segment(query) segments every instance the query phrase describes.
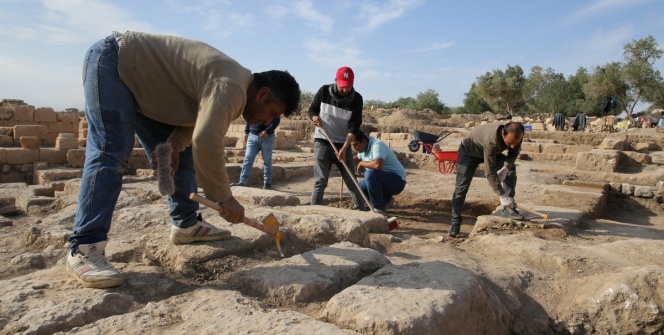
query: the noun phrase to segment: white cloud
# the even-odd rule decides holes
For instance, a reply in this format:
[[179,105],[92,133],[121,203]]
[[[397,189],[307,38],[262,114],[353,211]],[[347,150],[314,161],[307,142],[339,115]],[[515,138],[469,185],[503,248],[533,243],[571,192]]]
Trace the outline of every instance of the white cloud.
[[229,10],[233,5],[232,1],[224,0],[205,0],[198,2],[171,0],[167,0],[167,4],[169,8],[177,13],[190,14],[201,16],[200,26],[203,31],[210,32],[215,36],[224,37],[233,35],[255,25],[256,21],[252,14],[244,14]]
[[332,28],[335,22],[332,17],[324,14],[315,8],[313,0],[295,0],[289,6],[275,5],[271,5],[266,8],[268,15],[275,19],[281,19],[292,13],[296,17],[304,20],[306,25],[312,28],[325,32],[329,32]]
[[410,52],[426,52],[439,50],[451,48],[453,45],[454,47],[454,42],[435,42],[424,48],[415,49],[407,51]]
[[297,16],[305,20],[309,26],[319,29],[326,32],[331,30],[334,23],[334,20],[329,16],[323,14],[314,8],[313,1],[309,0],[299,0],[294,3],[294,10]]
[[326,67],[331,68],[337,68],[344,65],[349,66],[354,69],[358,68],[371,66],[376,63],[373,60],[361,59],[361,51],[353,46],[347,41],[343,41],[334,43],[321,39],[307,39],[303,44],[303,46],[309,59]]
[[653,0],[598,0],[590,5],[568,15],[563,21],[563,23],[569,23],[578,21],[599,15],[603,13],[614,12],[632,7],[637,7],[652,1]]
[[275,19],[280,19],[286,16],[287,16],[290,11],[287,7],[279,5],[268,5],[265,9],[268,15]]
[[130,13],[112,4],[96,0],[43,0],[40,4],[44,7],[32,11],[40,14],[36,17],[24,18],[25,20],[15,19],[13,23],[3,29],[2,33],[11,38],[21,40],[27,39],[40,41],[50,45],[75,44],[83,41],[88,42],[93,39],[98,39],[109,34],[114,30],[122,31],[132,29],[142,30],[149,29],[150,25],[139,21],[133,20]]
[[388,22],[399,18],[408,10],[415,8],[425,2],[422,0],[390,0],[387,4],[381,3],[377,4],[373,3],[363,3],[360,10],[360,18],[367,22],[364,26],[359,28],[360,31],[372,31],[384,24]]
[[253,15],[249,14],[230,13],[226,15],[223,15],[216,10],[209,10],[203,14],[204,18],[202,30],[214,33],[214,35],[224,37],[232,35],[254,25],[255,21]]

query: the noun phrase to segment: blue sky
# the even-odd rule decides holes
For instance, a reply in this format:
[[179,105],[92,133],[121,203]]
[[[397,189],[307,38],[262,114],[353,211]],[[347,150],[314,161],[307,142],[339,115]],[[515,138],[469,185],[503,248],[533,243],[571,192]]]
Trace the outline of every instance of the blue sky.
[[[461,106],[466,93],[478,77],[494,69],[504,69],[509,65],[520,65],[527,75],[533,66],[541,66],[569,76],[580,67],[590,68],[622,59],[623,45],[651,34],[664,50],[664,0],[535,1],[531,0],[498,1],[492,0],[447,1],[443,0],[166,0],[0,0],[0,99],[10,98],[21,99],[37,107],[54,107],[57,111],[69,107],[84,108],[81,80],[82,59],[89,46],[114,31],[134,30],[163,34],[172,34],[203,41],[226,53],[254,72],[284,68],[292,73],[305,91],[316,92],[321,85],[331,83],[339,66],[351,66],[356,73],[355,88],[368,100],[394,101],[401,97],[413,97],[429,88],[438,92],[440,100],[448,106]],[[664,73],[664,60],[659,60],[655,66]]]

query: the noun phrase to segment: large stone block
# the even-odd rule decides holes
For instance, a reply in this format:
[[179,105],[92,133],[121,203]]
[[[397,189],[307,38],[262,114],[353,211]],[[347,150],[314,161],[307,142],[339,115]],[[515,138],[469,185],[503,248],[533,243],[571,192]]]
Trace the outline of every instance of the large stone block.
[[542,150],[542,144],[538,143],[530,142],[522,142],[521,149],[522,152],[527,152],[540,153]]
[[24,149],[39,149],[40,147],[40,139],[36,136],[21,136],[19,142],[20,140],[21,147]]
[[26,105],[24,106],[19,106],[14,108],[14,120],[24,122],[34,122],[34,110],[35,112],[34,106]]
[[274,145],[275,149],[290,149],[292,146],[292,144],[287,141],[285,137],[276,137],[275,139],[275,143]]
[[37,108],[34,112],[34,121],[37,122],[45,122],[54,123],[57,121],[56,117],[55,112],[52,108],[48,108],[45,107],[41,108]]
[[85,159],[85,149],[72,149],[67,151],[67,165],[71,167],[78,168],[79,168],[83,167]]
[[534,131],[544,131],[548,128],[546,128],[546,124],[540,122],[538,123],[533,123],[531,124],[533,132]]
[[[52,168],[47,170],[39,170],[34,172],[33,179],[33,184],[38,185],[47,185],[51,184],[56,181],[70,180],[82,177],[82,169],[72,169],[56,168]],[[58,186],[60,191],[64,191],[64,185]]]
[[14,141],[12,136],[0,135],[0,147],[10,147],[14,146]]
[[579,152],[576,156],[576,168],[580,170],[595,171],[615,172],[620,160],[620,152],[615,150],[596,150],[598,149],[587,152]]
[[45,125],[15,125],[14,128],[14,133],[13,133],[15,141],[19,141],[22,136],[37,136],[40,140],[47,139],[48,129]]
[[18,123],[17,121],[13,119],[11,120],[1,120],[0,118],[0,127],[13,127],[17,125]]
[[613,137],[606,137],[599,146],[598,149],[609,150],[626,150],[627,148],[627,143],[625,138],[619,137],[615,137],[611,136]]
[[562,154],[566,153],[566,151],[567,145],[561,144],[550,144],[546,143],[548,144],[542,144],[542,151],[540,152],[547,154]]
[[621,164],[638,165],[647,165],[652,163],[652,157],[647,154],[634,151],[623,151],[620,153],[624,156],[621,159]]
[[7,156],[7,164],[30,164],[36,161],[38,161],[39,157],[39,149],[33,149],[11,148],[6,148]]
[[51,164],[67,164],[67,150],[62,150],[54,148],[40,148],[39,151],[39,160]]
[[3,148],[0,148],[0,164],[6,164],[7,162],[7,150]]
[[15,114],[13,109],[9,108],[0,107],[0,120],[3,121],[14,120],[14,116]]
[[56,117],[57,121],[61,122],[74,123],[78,123],[79,121],[79,116],[75,113],[66,113],[58,112],[60,113],[56,113]]
[[79,145],[78,139],[76,138],[74,134],[65,133],[69,135],[62,137],[64,133],[60,133],[56,139],[55,140],[55,148],[58,149],[62,150],[77,149]]
[[45,125],[47,128],[49,133],[59,133],[64,132],[61,127],[62,123],[60,122],[50,122],[48,123],[40,123],[41,125]]

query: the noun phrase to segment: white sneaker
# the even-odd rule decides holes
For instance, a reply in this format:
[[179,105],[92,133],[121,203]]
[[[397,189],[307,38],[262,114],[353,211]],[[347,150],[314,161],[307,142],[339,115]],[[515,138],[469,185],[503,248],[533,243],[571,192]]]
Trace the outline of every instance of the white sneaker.
[[172,226],[170,236],[170,240],[174,245],[185,244],[200,241],[216,241],[229,239],[231,236],[231,232],[227,230],[215,227],[203,220],[201,220],[191,227],[183,228]]
[[112,266],[106,259],[105,254],[105,248],[108,241],[102,241],[91,244],[83,244],[78,246],[79,252],[75,254],[68,253],[66,264],[66,271],[75,278],[84,286],[90,288],[107,288],[117,286],[122,284],[124,280],[119,271]]

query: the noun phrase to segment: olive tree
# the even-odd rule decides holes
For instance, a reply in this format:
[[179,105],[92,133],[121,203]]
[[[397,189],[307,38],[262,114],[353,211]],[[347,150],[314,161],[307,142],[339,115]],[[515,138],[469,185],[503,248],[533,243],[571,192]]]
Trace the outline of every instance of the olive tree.
[[654,64],[658,59],[662,57],[663,51],[657,48],[658,44],[651,35],[643,39],[636,40],[624,46],[623,59],[625,63],[622,74],[623,78],[627,85],[628,94],[630,95],[630,105],[626,106],[628,118],[631,118],[634,109],[639,100],[643,97],[645,92],[650,91],[657,90],[662,79],[659,71],[655,69]]
[[521,67],[508,65],[505,71],[495,69],[478,78],[476,82],[477,86],[477,94],[485,101],[492,106],[495,111],[504,111],[511,114],[520,106],[524,105],[524,98],[523,93],[526,80]]
[[565,107],[570,95],[568,84],[563,74],[557,73],[551,68],[543,69],[538,66],[531,68],[531,72],[527,78],[524,93],[526,97],[526,101],[532,111],[553,114],[557,112],[564,111]]

